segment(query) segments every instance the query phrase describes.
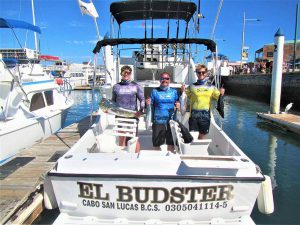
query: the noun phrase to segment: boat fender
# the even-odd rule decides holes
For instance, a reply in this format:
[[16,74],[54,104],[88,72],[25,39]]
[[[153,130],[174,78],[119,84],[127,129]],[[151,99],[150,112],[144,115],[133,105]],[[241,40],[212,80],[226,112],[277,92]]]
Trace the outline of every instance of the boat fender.
[[265,175],[265,181],[262,182],[259,194],[257,198],[257,202],[259,211],[262,213],[266,214],[270,214],[274,212],[274,203],[273,198],[272,185],[270,177]]
[[47,175],[46,174],[44,181],[44,204],[45,208],[50,210],[53,209],[57,208],[58,206],[55,196],[51,181],[49,176]]
[[63,85],[63,79],[61,78],[56,78],[55,80],[56,84],[61,85]]

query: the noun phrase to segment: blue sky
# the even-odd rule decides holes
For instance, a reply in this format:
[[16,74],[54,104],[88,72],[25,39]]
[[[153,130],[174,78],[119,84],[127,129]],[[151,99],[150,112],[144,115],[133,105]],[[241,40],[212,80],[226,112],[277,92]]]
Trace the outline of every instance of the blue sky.
[[[224,0],[222,8],[214,35],[220,52],[228,56],[231,61],[240,60],[242,32],[243,12],[245,11],[247,19],[260,18],[261,22],[253,21],[246,21],[245,38],[245,46],[250,46],[249,55],[250,60],[254,60],[254,52],[265,44],[273,42],[275,33],[279,27],[284,31],[286,41],[294,38],[296,11],[296,6],[299,0]],[[41,27],[43,33],[39,36],[42,55],[43,54],[58,56],[70,62],[80,62],[87,61],[93,57],[92,50],[94,48],[97,38],[94,22],[91,16],[81,15],[77,0],[35,0],[35,6],[36,24]],[[31,0],[0,0],[0,17],[27,21],[32,23],[31,6]],[[204,38],[209,38],[212,29],[220,0],[201,0],[201,12],[206,17],[201,20],[199,37]],[[112,0],[92,0],[98,12],[99,16],[97,20],[101,36],[103,36],[110,31],[110,19],[109,6]],[[122,24],[122,32],[123,36],[135,37],[144,35],[142,22],[134,23],[131,22]],[[0,32],[0,48],[9,47],[18,47],[14,37],[9,29],[2,29]],[[156,35],[161,34],[166,34],[166,23],[162,21],[154,24]],[[21,43],[24,44],[26,39],[26,32],[18,29],[17,34]],[[27,36],[27,46],[33,48],[33,33],[29,32]],[[172,30],[175,34],[175,22]],[[298,40],[300,37],[298,31]],[[194,0],[197,4],[198,0]]]

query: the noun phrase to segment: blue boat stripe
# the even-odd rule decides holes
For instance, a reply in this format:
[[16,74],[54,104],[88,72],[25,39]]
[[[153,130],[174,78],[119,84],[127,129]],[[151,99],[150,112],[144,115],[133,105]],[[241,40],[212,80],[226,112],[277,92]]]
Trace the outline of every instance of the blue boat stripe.
[[54,80],[45,80],[43,81],[26,82],[21,84],[24,86],[25,86],[37,84],[46,83],[50,83],[50,82],[54,83]]

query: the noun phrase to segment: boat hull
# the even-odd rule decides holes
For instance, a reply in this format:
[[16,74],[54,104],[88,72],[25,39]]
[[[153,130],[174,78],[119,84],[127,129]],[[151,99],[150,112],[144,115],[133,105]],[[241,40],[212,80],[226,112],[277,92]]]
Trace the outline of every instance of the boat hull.
[[259,192],[261,183],[259,179],[244,179],[232,178],[220,179],[212,177],[205,179],[200,179],[191,177],[177,178],[171,179],[170,177],[158,176],[136,178],[132,178],[124,176],[117,177],[117,175],[112,178],[97,176],[85,176],[59,175],[54,172],[50,172],[49,175],[51,179],[53,188],[60,211],[70,216],[81,217],[93,217],[105,220],[115,220],[119,218],[125,218],[130,221],[139,221],[158,220],[164,222],[176,222],[186,220],[198,222],[212,221],[215,218],[231,221],[238,220],[244,216],[250,216],[252,210]]
[[22,120],[24,121],[12,121],[12,125],[7,126],[13,128],[10,130],[6,129],[0,132],[0,165],[4,164],[8,161],[20,151],[33,145],[47,138],[52,134],[58,131],[62,126],[66,118],[67,113],[69,108],[68,109],[54,113],[46,117],[42,117],[27,119]]

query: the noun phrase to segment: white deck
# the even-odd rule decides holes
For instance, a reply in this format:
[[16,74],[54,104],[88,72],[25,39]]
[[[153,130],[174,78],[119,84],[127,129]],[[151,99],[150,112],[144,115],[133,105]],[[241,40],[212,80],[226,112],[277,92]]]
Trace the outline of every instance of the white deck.
[[[214,133],[210,133],[208,136],[213,138],[202,140],[194,140],[191,144],[186,144],[179,140],[179,144],[184,152],[177,154],[167,151],[167,146],[161,146],[161,151],[155,150],[152,145],[152,136],[151,131],[145,129],[145,123],[142,117],[140,120],[138,136],[141,146],[141,151],[135,154],[135,142],[130,146],[123,148],[118,145],[118,134],[115,133],[114,116],[106,114],[101,114],[100,123],[92,129],[87,132],[65,156],[59,159],[58,167],[55,173],[86,174],[114,174],[157,175],[161,176],[163,175],[174,176],[178,175],[219,176],[246,177],[251,177],[262,178],[261,174],[257,172],[255,164],[238,149],[232,144],[230,139],[223,136],[216,141]],[[216,127],[212,127],[212,132],[220,128]]]
[[[145,121],[140,118],[138,136],[141,146],[141,152],[135,153],[135,146],[137,137],[133,137],[124,148],[118,146],[118,135],[123,136],[115,131],[119,129],[114,116],[99,111],[100,119],[64,156],[59,159],[57,165],[48,175],[51,180],[54,192],[48,196],[55,196],[55,203],[60,209],[61,214],[54,224],[179,224],[229,224],[233,225],[244,224],[254,224],[250,216],[264,178],[257,166],[248,158],[212,120],[210,132],[204,140],[195,140],[189,144],[183,143],[179,130],[175,130],[179,148],[175,154],[167,150],[166,145],[162,145],[160,150],[154,150],[152,146],[152,136],[151,131],[145,130]],[[135,131],[135,127],[130,125],[124,129],[129,137]]]
[[160,220],[154,220],[138,221],[128,220],[124,218],[119,218],[108,220],[99,219],[95,217],[81,217],[69,216],[69,215],[65,213],[61,213],[52,225],[70,224],[83,225],[87,224],[92,225],[100,225],[98,224],[105,225],[129,225],[127,224],[134,225],[151,225],[155,224],[160,225],[187,225],[185,224],[194,225],[221,225],[219,224],[226,225],[255,225],[254,221],[252,220],[250,216],[244,216],[240,218],[237,220],[225,220],[218,218],[214,219],[210,221],[198,221],[188,220],[164,222]]

